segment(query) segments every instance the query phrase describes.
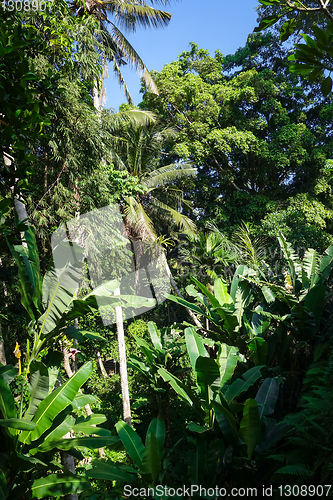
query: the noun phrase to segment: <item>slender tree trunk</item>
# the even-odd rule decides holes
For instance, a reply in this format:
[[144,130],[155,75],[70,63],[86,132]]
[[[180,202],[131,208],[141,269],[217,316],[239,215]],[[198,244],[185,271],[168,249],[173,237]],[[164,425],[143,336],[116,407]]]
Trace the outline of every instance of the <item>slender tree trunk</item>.
[[107,373],[103,364],[100,353],[101,352],[97,351],[97,359],[99,367],[103,377],[106,378],[108,377]]
[[[126,353],[122,310],[120,306],[115,307],[116,322],[118,343],[119,359],[120,374],[122,395],[123,407],[123,413],[124,421],[129,425],[131,425],[131,414],[129,392],[128,384],[127,367]],[[115,296],[120,295],[120,288],[118,287],[114,293]]]

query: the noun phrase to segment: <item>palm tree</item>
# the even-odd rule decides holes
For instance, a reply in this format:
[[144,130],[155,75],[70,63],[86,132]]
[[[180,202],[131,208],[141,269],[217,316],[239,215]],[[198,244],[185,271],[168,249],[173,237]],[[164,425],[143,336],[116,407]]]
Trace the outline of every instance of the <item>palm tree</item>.
[[141,123],[135,121],[127,122],[115,132],[114,145],[111,154],[116,165],[119,169],[126,170],[133,176],[137,177],[144,190],[141,196],[132,196],[127,198],[124,210],[125,220],[133,238],[145,241],[156,241],[156,230],[161,232],[168,227],[178,226],[182,231],[188,234],[193,234],[195,230],[195,223],[182,212],[183,207],[189,208],[190,204],[184,197],[182,191],[175,185],[178,179],[196,175],[196,169],[189,163],[180,163],[174,162],[161,165],[169,155],[165,150],[166,143],[175,136],[176,132],[171,128],[161,128],[156,121]]
[[[149,28],[152,27],[156,28],[166,26],[169,22],[171,18],[171,14],[147,5],[145,1],[141,0],[85,0],[84,4],[78,0],[73,0],[71,4],[71,9],[76,15],[81,16],[89,14],[95,17],[98,22],[98,29],[94,32],[100,43],[105,55],[105,63],[108,61],[112,62],[114,70],[118,78],[119,83],[123,88],[127,99],[131,104],[132,100],[121,72],[121,65],[128,64],[142,74],[143,79],[147,87],[151,92],[158,93],[157,88],[142,59],[120,29],[123,28],[127,31],[131,32],[135,32],[137,27]],[[167,5],[170,0],[151,0],[152,4],[162,4]],[[101,91],[95,99],[95,103],[100,105],[102,93]],[[103,81],[100,90],[103,90]]]

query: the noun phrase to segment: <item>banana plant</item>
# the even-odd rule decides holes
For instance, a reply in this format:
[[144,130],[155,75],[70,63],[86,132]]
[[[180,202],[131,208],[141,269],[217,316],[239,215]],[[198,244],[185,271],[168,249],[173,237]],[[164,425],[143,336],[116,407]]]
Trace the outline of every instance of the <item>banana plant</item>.
[[[188,430],[195,433],[196,437],[191,436],[188,441],[196,447],[189,455],[189,476],[192,484],[200,484],[205,470],[206,478],[214,478],[218,469],[222,475],[221,463],[228,463],[236,460],[255,469],[254,462],[257,456],[263,453],[279,438],[285,430],[284,426],[279,426],[275,420],[268,417],[273,413],[279,390],[279,380],[275,377],[267,377],[256,391],[255,387],[263,377],[262,371],[266,366],[253,366],[231,382],[235,369],[246,360],[239,353],[236,347],[225,344],[220,345],[216,361],[210,358],[203,341],[194,328],[186,328],[185,333],[187,348],[196,380],[196,391],[187,386],[175,376],[160,368],[159,373],[172,387],[183,401],[192,406],[196,413],[198,421],[188,424]],[[254,397],[243,397],[251,391]],[[226,465],[224,469],[225,474],[228,468]]]
[[143,443],[139,435],[125,422],[121,421],[116,424],[116,429],[120,439],[127,453],[132,461],[133,466],[126,465],[113,462],[102,462],[99,460],[92,461],[90,467],[86,472],[87,477],[95,479],[100,479],[112,481],[120,481],[128,484],[140,480],[140,485],[146,485],[151,487],[151,491],[155,491],[154,498],[161,498],[161,494],[155,490],[157,484],[163,484],[165,480],[168,464],[169,466],[172,454],[183,439],[179,440],[171,450],[164,447],[165,437],[165,428],[163,420],[159,418],[156,418],[151,421],[147,431],[145,445]]
[[71,338],[75,338],[80,341],[101,338],[98,334],[74,328],[69,325],[75,318],[79,318],[102,306],[132,306],[152,305],[152,299],[130,296],[117,296],[113,295],[119,284],[116,280],[106,282],[98,287],[81,299],[75,298],[75,294],[80,280],[82,270],[83,250],[77,245],[69,241],[59,243],[53,252],[53,259],[44,277],[41,276],[38,251],[33,230],[29,227],[25,232],[25,245],[12,245],[9,241],[7,242],[18,268],[19,284],[21,295],[21,302],[30,320],[28,330],[34,340],[31,352],[28,339],[27,352],[27,373],[32,361],[37,359],[41,350],[46,348],[55,337],[64,333]]
[[[33,498],[55,497],[82,492],[90,488],[90,480],[84,475],[76,476],[55,460],[55,454],[63,450],[79,459],[83,459],[80,448],[94,449],[115,444],[119,439],[106,429],[95,426],[107,420],[104,415],[93,414],[86,418],[74,416],[77,410],[96,401],[95,396],[80,394],[80,388],[86,381],[92,372],[92,363],[88,362],[60,387],[54,390],[54,386],[58,375],[61,353],[52,353],[46,360],[46,364],[39,361],[32,361],[29,384],[30,402],[27,409],[23,414],[21,405],[19,415],[16,411],[14,398],[9,384],[17,376],[17,370],[10,365],[0,367],[0,408],[1,416],[0,423],[1,447],[0,478],[0,499]],[[72,437],[64,438],[69,432]]]

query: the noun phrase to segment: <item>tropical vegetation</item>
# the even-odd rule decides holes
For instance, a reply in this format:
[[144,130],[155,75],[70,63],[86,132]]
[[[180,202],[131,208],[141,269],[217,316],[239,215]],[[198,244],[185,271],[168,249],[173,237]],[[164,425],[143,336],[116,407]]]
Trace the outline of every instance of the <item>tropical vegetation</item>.
[[[225,57],[217,47],[214,57],[194,42],[160,71],[150,72],[120,29],[166,26],[172,15],[140,1],[64,2],[47,2],[47,12],[0,10],[0,330],[0,500],[59,498],[101,500],[135,497],[134,490],[143,498],[175,498],[183,490],[192,498],[234,495],[281,496],[333,497],[330,484],[333,469],[332,384],[333,174],[331,49],[333,13],[330,1],[260,0],[258,24],[244,47]],[[108,62],[112,64],[128,99],[118,112],[103,108],[104,79]],[[120,69],[127,62],[142,73],[142,102],[134,107]]]

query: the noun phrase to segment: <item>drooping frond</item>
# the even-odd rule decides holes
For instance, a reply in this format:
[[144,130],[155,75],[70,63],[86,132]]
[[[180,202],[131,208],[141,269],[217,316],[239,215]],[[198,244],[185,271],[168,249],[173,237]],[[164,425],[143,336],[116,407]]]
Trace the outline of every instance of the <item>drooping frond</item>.
[[187,163],[179,164],[176,163],[174,164],[167,165],[148,173],[144,176],[141,179],[142,184],[146,186],[151,191],[157,187],[166,185],[166,184],[174,181],[174,180],[188,176],[196,176],[197,172],[196,168],[192,167],[191,163]]
[[153,227],[153,223],[145,211],[143,207],[133,196],[126,198],[126,206],[124,212],[126,219],[126,223],[130,225],[134,229],[138,236],[143,240],[148,240],[153,241],[156,237]]
[[128,30],[136,31],[135,30],[137,26],[145,28],[155,27],[156,28],[166,26],[169,22],[171,18],[171,14],[167,12],[159,10],[147,5],[143,2],[132,0],[102,0],[101,5],[107,10],[113,14],[117,23],[118,24]]
[[113,64],[113,68],[115,73],[117,77],[119,86],[123,88],[124,93],[127,100],[130,104],[133,104],[133,101],[131,97],[130,93],[123,76],[121,72],[120,68],[115,58],[112,59]]
[[115,44],[121,52],[126,60],[134,69],[140,73],[148,89],[153,93],[158,94],[158,90],[156,85],[144,63],[138,54],[133,47],[126,38],[121,32],[115,25],[112,23],[112,28],[109,32]]
[[186,216],[154,197],[151,202],[152,207],[158,211],[163,213],[163,217],[171,223],[175,224],[184,232],[188,234],[192,234],[196,231],[196,226],[194,222]]

